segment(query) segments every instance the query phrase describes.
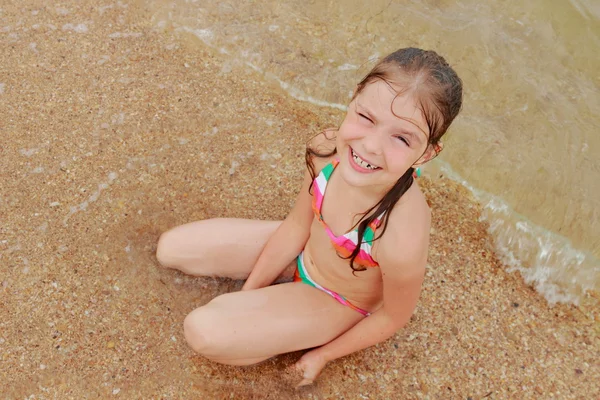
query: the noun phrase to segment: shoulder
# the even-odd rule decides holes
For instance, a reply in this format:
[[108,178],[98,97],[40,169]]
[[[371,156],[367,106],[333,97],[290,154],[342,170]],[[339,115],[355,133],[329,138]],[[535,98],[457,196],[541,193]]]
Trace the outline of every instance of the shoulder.
[[384,269],[390,269],[394,271],[394,275],[398,274],[405,275],[421,274],[426,266],[431,222],[431,212],[424,195],[415,180],[411,187],[402,197],[388,215],[387,227],[377,246],[376,256],[379,264]]
[[328,164],[336,158],[336,153],[330,154],[336,150],[336,139],[337,129],[329,129],[321,132],[310,139],[307,143],[307,151],[311,156],[311,160],[314,166],[315,173],[317,174]]

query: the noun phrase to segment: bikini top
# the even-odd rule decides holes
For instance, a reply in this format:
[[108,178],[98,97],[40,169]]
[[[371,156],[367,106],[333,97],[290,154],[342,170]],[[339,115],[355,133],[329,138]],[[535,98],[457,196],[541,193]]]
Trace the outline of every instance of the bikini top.
[[[334,160],[322,169],[318,176],[314,179],[313,186],[313,196],[312,207],[315,214],[329,236],[336,251],[344,258],[349,257],[356,247],[358,242],[358,228],[354,229],[347,233],[341,236],[336,236],[324,221],[321,212],[325,191],[329,180],[334,170],[339,163],[339,160]],[[371,256],[372,247],[375,231],[381,222],[382,214],[371,222],[365,230],[359,252],[355,259],[355,264],[367,267],[378,267],[379,265]]]

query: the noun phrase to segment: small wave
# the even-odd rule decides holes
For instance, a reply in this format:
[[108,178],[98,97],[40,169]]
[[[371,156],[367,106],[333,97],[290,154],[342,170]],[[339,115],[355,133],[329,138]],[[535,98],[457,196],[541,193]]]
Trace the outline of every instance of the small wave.
[[580,15],[587,19],[596,19],[596,20],[600,19],[600,5],[597,3],[585,0],[569,0],[570,4],[578,11]]
[[433,165],[424,172],[431,175],[431,169],[437,169],[449,178],[458,182],[470,190],[483,207],[480,219],[488,222],[490,234],[494,242],[494,246],[500,259],[508,268],[508,272],[519,271],[526,283],[532,286],[547,299],[551,305],[558,303],[570,303],[578,305],[587,291],[597,290],[600,279],[600,262],[592,254],[573,247],[569,239],[535,224],[514,210],[501,198],[473,187],[446,163],[440,160],[434,160]]
[[[424,171],[434,177],[429,171],[438,170],[448,177],[460,183],[470,190],[483,207],[481,219],[487,221],[497,254],[502,262],[508,267],[508,271],[519,271],[526,283],[533,286],[552,305],[558,303],[570,303],[578,305],[587,291],[597,290],[600,283],[600,261],[589,253],[573,247],[569,239],[535,224],[515,211],[501,198],[475,188],[466,181],[445,162],[435,159]],[[332,103],[309,96],[301,90],[286,82],[271,72],[265,70],[247,59],[247,54],[231,54],[231,49],[219,48],[214,41],[214,33],[208,29],[196,29],[175,24],[175,32],[185,32],[193,34],[206,45],[228,56],[230,62],[242,64],[263,75],[265,79],[277,82],[291,97],[322,107],[329,107],[344,111],[348,108],[343,104]]]
[[[284,91],[286,91],[292,98],[310,103],[322,107],[328,107],[338,109],[343,111],[347,111],[347,106],[340,104],[317,99],[304,93],[302,90],[282,80],[277,76],[270,72],[266,72],[258,66],[248,61],[243,62],[237,62],[246,66],[263,75],[266,79],[276,81]],[[216,49],[212,42],[213,34],[209,29],[193,29],[187,26],[183,26],[176,29],[176,31],[182,31],[190,33],[194,35],[206,45],[214,49]],[[219,49],[221,54],[231,55],[227,49]],[[238,58],[238,57],[232,57],[230,61],[235,62]],[[238,59],[244,59],[243,54],[240,54]]]

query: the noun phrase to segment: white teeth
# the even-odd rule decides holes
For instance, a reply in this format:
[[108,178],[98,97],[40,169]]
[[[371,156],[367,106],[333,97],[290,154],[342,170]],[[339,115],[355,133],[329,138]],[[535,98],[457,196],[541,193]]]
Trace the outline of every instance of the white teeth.
[[360,158],[352,149],[351,152],[351,153],[354,160],[358,165],[364,168],[374,170],[380,168],[376,166],[368,163]]

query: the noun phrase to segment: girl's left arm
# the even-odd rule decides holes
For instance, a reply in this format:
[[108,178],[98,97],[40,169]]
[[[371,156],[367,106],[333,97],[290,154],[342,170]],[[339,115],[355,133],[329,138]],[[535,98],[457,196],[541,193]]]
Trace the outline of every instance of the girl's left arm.
[[324,361],[328,362],[379,343],[386,340],[392,336],[410,320],[417,303],[419,297],[425,269],[423,265],[423,268],[411,268],[410,273],[384,272],[384,302],[381,308],[329,343],[311,351],[312,355],[322,357]]
[[[327,362],[366,348],[381,342],[391,337],[410,320],[419,298],[426,268],[429,239],[430,215],[428,211],[424,218],[415,218],[415,214],[405,217],[413,223],[403,224],[404,229],[396,230],[389,228],[381,239],[377,253],[377,258],[381,269],[383,282],[383,303],[382,307],[337,338],[330,342],[305,354],[297,363],[297,367],[304,371],[305,376],[302,384],[310,384]],[[306,374],[310,370],[315,372]],[[399,247],[402,251],[398,252]]]

